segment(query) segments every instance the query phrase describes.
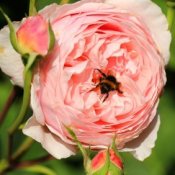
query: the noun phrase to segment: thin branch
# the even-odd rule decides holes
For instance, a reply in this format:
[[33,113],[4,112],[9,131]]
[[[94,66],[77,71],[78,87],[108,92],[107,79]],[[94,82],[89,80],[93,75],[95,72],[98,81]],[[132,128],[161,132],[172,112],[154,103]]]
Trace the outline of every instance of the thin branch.
[[32,165],[40,164],[47,161],[52,160],[54,160],[54,157],[50,155],[46,155],[46,156],[41,157],[37,159],[26,161],[21,162],[17,164],[16,164],[15,168],[17,169],[21,169],[27,167],[34,166]]
[[9,110],[16,98],[19,90],[19,87],[15,86],[14,86],[7,100],[5,105],[2,110],[2,112],[0,112],[0,126],[2,124]]
[[8,135],[8,156],[7,154],[8,158],[7,156],[9,163],[11,163],[12,147],[13,149],[12,143],[13,145],[13,135]]
[[29,137],[27,137],[19,147],[14,153],[11,158],[13,160],[11,161],[16,160],[20,158],[21,158],[22,155],[26,152],[27,152],[27,151],[31,146],[33,143],[33,139]]
[[56,159],[54,157],[50,155],[47,155],[36,159],[24,161],[22,162],[14,162],[16,161],[10,162],[10,164],[7,169],[5,169],[2,173],[2,174],[8,172],[9,172],[15,169],[15,170],[20,169],[21,169],[33,166],[33,165],[40,164],[47,161]]

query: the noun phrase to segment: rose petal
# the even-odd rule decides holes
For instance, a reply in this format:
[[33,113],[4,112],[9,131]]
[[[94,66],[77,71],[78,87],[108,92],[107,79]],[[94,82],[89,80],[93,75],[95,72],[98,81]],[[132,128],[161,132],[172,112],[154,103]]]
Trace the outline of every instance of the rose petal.
[[117,10],[126,10],[132,14],[134,14],[139,17],[140,17],[141,20],[144,21],[147,26],[152,34],[152,36],[155,41],[155,42],[157,45],[160,53],[162,54],[166,64],[167,64],[169,59],[170,53],[169,48],[171,40],[171,35],[169,31],[168,30],[168,25],[166,17],[163,14],[159,6],[154,3],[150,0],[140,0],[142,1],[134,0],[87,0],[83,0],[76,3],[74,3],[78,6],[85,3],[105,3],[115,5]]
[[171,35],[169,31],[168,30],[168,25],[166,17],[163,14],[159,6],[156,5],[156,4],[149,0],[140,0],[142,1],[134,0],[101,0],[101,2],[103,2],[115,5],[117,9],[121,9],[126,10],[134,14],[139,17],[140,17],[140,19],[144,21],[146,25],[149,29],[155,42],[158,47],[160,53],[162,54],[166,64],[168,63],[169,58],[170,54],[169,50],[171,39]]
[[33,82],[31,88],[31,106],[33,110],[33,115],[36,116],[36,120],[42,125],[44,125],[44,116],[39,103],[39,100],[36,95],[36,92],[39,87],[39,76],[36,74],[33,79]]
[[23,133],[31,137],[35,140],[41,143],[44,149],[45,149],[52,155],[57,159],[66,158],[70,156],[75,154],[75,150],[73,146],[67,145],[58,137],[50,132],[46,126],[43,126],[39,124],[36,120],[34,116],[30,118],[27,123],[23,130]]
[[131,152],[135,158],[136,158],[141,161],[142,161],[146,158],[151,154],[151,149],[155,146],[155,142],[157,138],[157,134],[160,124],[160,116],[156,116],[149,126],[139,137],[134,140],[129,142],[126,144],[124,149],[122,149],[122,151],[127,152]]
[[[24,66],[21,59],[20,55],[14,50],[10,42],[9,35],[9,31],[8,26],[5,26],[0,32],[0,67],[4,73],[11,77],[12,82],[17,85],[22,87],[23,85],[23,72]],[[13,24],[15,28],[18,28],[19,24],[19,22],[18,22],[13,23]]]

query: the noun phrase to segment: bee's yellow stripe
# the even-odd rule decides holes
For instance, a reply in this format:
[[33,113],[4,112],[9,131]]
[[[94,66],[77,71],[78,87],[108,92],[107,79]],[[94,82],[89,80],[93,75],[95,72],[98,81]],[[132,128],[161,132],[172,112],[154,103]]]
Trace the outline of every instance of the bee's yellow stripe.
[[105,83],[109,85],[114,89],[117,89],[117,85],[114,83],[108,80],[105,79],[100,82],[101,83]]

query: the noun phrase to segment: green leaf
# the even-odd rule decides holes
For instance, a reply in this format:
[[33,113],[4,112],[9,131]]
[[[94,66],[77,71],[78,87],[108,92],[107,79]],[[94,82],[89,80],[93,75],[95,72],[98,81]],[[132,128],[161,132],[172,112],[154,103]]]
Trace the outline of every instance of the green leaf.
[[25,168],[24,169],[24,170],[30,172],[35,173],[39,173],[47,175],[58,175],[58,174],[54,172],[54,171],[47,167],[40,165],[36,165],[31,167]]

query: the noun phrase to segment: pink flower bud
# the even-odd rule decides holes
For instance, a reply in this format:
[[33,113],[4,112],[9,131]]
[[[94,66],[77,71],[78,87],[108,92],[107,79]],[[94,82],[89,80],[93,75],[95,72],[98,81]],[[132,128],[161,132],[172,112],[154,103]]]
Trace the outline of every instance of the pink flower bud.
[[110,161],[114,164],[119,168],[122,170],[123,168],[123,163],[120,157],[119,157],[111,148],[109,152],[110,154]]
[[47,21],[45,21],[43,17],[39,15],[35,16],[32,16],[26,19],[22,25],[20,27],[17,32],[17,37],[21,50],[25,53],[29,53],[33,52],[37,53],[41,55],[46,55],[49,49],[49,41],[50,43],[49,34],[49,25]]
[[[122,174],[123,166],[122,160],[120,158],[114,151],[115,150],[110,149],[109,151],[107,150],[100,151],[93,159],[91,164],[92,174],[94,174],[99,173],[99,174],[103,172],[107,173],[104,175],[120,175]],[[108,158],[109,155],[109,160]]]

